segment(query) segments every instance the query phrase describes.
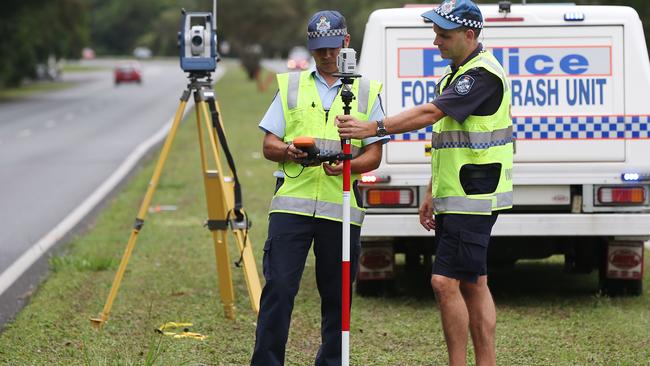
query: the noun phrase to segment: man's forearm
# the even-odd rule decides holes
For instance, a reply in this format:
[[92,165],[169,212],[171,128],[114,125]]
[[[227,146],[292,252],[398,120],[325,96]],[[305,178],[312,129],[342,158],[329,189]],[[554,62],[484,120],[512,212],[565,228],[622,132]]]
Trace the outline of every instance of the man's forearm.
[[287,160],[287,149],[288,145],[280,139],[274,136],[269,136],[268,133],[264,140],[263,149],[263,153],[265,158],[272,161],[277,162],[281,162]]
[[393,116],[388,117],[384,119],[384,124],[388,134],[397,134],[421,129],[436,122],[445,115],[445,114],[432,103],[426,103],[421,105],[405,110]]
[[382,151],[383,146],[381,140],[370,145],[365,146],[361,154],[351,161],[351,172],[354,174],[359,174],[374,170],[378,168],[380,164]]

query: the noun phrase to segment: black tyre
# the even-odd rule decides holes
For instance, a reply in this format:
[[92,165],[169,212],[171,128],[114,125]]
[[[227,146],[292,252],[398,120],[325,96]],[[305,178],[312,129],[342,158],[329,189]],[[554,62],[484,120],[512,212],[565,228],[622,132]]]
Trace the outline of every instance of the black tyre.
[[605,295],[614,297],[619,296],[640,296],[642,293],[642,280],[633,280],[611,279],[603,278],[601,277],[599,284],[600,289],[601,293]]

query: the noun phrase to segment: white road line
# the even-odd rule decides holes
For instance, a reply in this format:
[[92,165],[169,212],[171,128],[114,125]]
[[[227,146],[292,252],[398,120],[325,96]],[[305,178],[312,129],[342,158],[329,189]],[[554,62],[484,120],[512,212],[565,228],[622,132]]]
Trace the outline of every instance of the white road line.
[[[165,138],[173,122],[173,116],[159,131],[136,147],[111,176],[90,195],[81,205],[76,208],[48,233],[30,248],[0,275],[0,296],[29,268],[45,253],[95,208],[127,175],[150,149]],[[215,74],[214,80],[218,80],[226,71],[223,66]],[[185,108],[183,119],[189,112],[190,108]]]

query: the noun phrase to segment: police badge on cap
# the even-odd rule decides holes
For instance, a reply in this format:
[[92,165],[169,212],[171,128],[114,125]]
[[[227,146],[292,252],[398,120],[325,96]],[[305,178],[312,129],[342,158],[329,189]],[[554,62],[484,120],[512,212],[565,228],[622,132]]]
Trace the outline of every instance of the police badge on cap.
[[456,1],[457,0],[447,0],[440,5],[440,10],[445,13],[448,14],[452,12],[454,8]]
[[425,12],[421,16],[444,29],[450,30],[463,26],[476,29],[483,29],[483,18],[479,8],[472,0],[444,0],[440,5],[432,10]]
[[324,32],[330,30],[331,26],[331,23],[329,22],[325,16],[321,16],[316,26],[316,29],[320,32]]

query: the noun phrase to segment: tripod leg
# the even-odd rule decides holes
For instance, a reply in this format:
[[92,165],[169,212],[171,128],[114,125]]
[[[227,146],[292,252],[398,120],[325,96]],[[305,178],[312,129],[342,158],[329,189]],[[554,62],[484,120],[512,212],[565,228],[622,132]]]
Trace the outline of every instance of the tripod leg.
[[[221,120],[211,121],[211,115],[208,109],[207,103],[203,101],[198,103],[197,109],[200,113],[204,122],[213,157],[217,170],[209,171],[204,165],[204,175],[206,182],[206,194],[209,216],[212,221],[221,225],[228,225],[229,215],[234,207],[234,183],[231,178],[224,176],[219,154],[219,144],[212,122],[223,125]],[[233,233],[238,247],[242,254],[245,278],[247,285],[252,309],[257,313],[259,312],[259,301],[261,294],[261,287],[256,265],[253,255],[250,241],[241,229],[234,229]],[[224,245],[220,246],[215,240],[215,251],[217,258],[222,295],[222,302],[226,299],[222,293],[227,289],[232,289],[232,283],[230,270],[227,271],[227,280],[222,274],[226,270],[221,268],[221,263],[230,268],[224,235]],[[217,116],[221,115],[218,104],[216,104]]]
[[145,196],[142,202],[132,231],[126,248],[124,252],[117,272],[115,276],[107,299],[103,309],[98,318],[91,318],[91,322],[94,327],[100,329],[106,321],[110,312],[114,300],[116,296],[129,260],[136,243],[138,235],[142,227],[151,201],[156,188],[170,149],[181,121],[190,93],[187,89],[181,98],[181,101],[178,107],[170,130],[167,136],[153,174],[148,186]]
[[[217,149],[211,134],[210,115],[205,113],[207,109],[205,101],[197,100],[196,106],[197,112],[197,128],[199,135],[204,182],[208,212],[208,227],[212,233],[217,267],[220,296],[226,318],[235,319],[235,308],[234,304],[235,298],[232,280],[231,264],[228,251],[227,238],[227,228],[228,204],[224,192],[224,178],[221,174],[221,166]],[[202,122],[206,124],[207,136],[210,141],[210,147],[212,151],[214,160],[218,170],[209,170],[203,141]]]
[[261,286],[255,260],[253,254],[252,245],[248,236],[240,230],[235,231],[235,236],[238,247],[242,254],[242,259],[245,277],[249,294],[249,297],[252,309],[259,314],[261,291]]
[[[249,299],[253,310],[258,314],[261,294],[261,286],[257,269],[252,250],[252,245],[248,236],[241,230],[234,230],[234,234],[239,251],[241,252],[245,278],[249,294]],[[226,199],[227,206],[226,213],[234,208],[234,187],[233,182],[227,182],[223,188],[223,195]],[[213,128],[208,127],[210,139],[213,143],[216,153],[219,151],[216,148],[218,141]],[[223,124],[220,118],[222,116],[218,102],[215,101],[219,119],[216,123],[220,124],[223,128]],[[209,116],[207,106],[205,106],[204,115]],[[218,167],[221,172],[220,161]]]

